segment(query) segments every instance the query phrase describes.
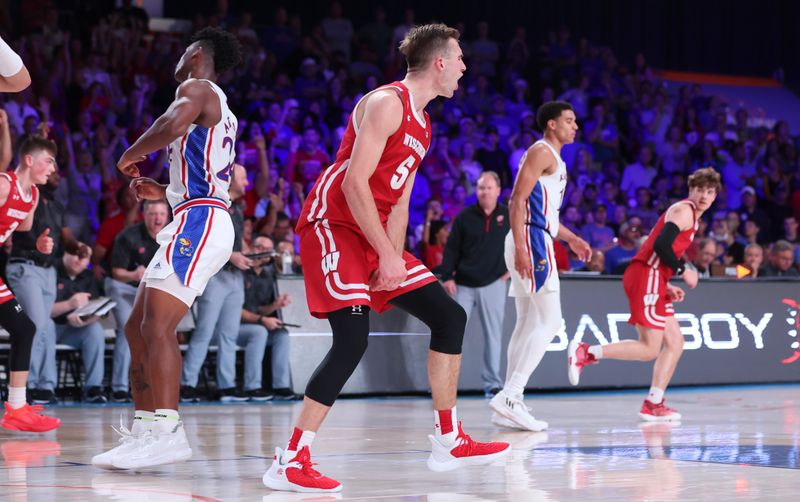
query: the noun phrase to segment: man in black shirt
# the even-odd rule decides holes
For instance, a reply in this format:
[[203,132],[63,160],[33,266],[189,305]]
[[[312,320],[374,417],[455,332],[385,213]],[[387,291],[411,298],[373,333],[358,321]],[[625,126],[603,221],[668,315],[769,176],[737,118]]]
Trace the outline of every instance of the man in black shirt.
[[148,201],[143,206],[143,221],[127,227],[114,238],[110,263],[112,276],[105,278],[105,288],[107,295],[117,304],[113,310],[117,325],[111,382],[112,392],[111,399],[115,402],[130,402],[129,385],[130,351],[124,332],[124,326],[130,316],[140,281],[147,266],[159,248],[156,237],[169,221],[169,210],[166,201]]
[[[280,254],[272,261],[257,260],[251,270],[245,272],[245,301],[242,309],[238,345],[244,347],[246,352],[245,389],[261,387],[262,375],[261,370],[265,347],[271,344],[272,395],[279,400],[293,399],[294,395],[291,389],[289,358],[289,335],[282,322],[280,309],[292,302],[287,294],[278,295],[276,285],[276,265],[280,267]],[[253,243],[253,253],[267,253],[275,250],[273,240],[266,236],[258,236]],[[248,358],[253,360],[248,364]]]
[[[9,285],[17,299],[36,326],[36,333],[31,352],[30,368],[28,377],[29,397],[33,404],[55,403],[56,367],[48,361],[55,361],[55,327],[50,315],[56,296],[56,270],[55,265],[65,251],[83,257],[90,256],[91,248],[75,239],[70,229],[64,226],[64,207],[53,197],[62,179],[56,169],[48,178],[47,184],[40,187],[40,200],[35,212],[31,229],[26,232],[16,232],[13,237],[13,244],[6,270]],[[36,239],[49,228],[49,236],[53,241],[53,254],[46,255],[36,250]]]
[[[91,271],[87,270],[89,256],[82,258],[65,252],[61,262],[57,268],[57,289],[56,300],[50,313],[56,324],[57,343],[71,346],[81,351],[86,376],[83,391],[83,400],[92,403],[102,403],[106,402],[102,387],[104,372],[104,358],[105,340],[104,331],[97,316],[78,316],[74,311],[83,306],[91,299],[99,295],[99,288]],[[55,366],[55,358],[50,362]]]
[[502,330],[507,292],[506,284],[509,277],[503,254],[505,237],[509,230],[508,207],[498,202],[501,188],[499,177],[494,171],[486,171],[478,178],[477,189],[478,203],[462,210],[453,221],[451,232],[446,244],[442,263],[435,271],[442,281],[445,289],[464,309],[469,317],[476,306],[484,334],[484,367],[481,375],[486,395],[490,397],[502,388],[503,382],[500,373]]

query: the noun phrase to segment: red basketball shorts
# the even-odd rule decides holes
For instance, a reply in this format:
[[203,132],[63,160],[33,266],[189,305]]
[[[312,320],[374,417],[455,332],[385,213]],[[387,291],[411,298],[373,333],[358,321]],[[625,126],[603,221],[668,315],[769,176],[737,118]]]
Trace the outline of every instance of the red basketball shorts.
[[663,331],[667,317],[674,316],[674,307],[667,293],[667,280],[659,268],[652,268],[638,262],[632,262],[625,271],[623,278],[623,287],[629,302],[630,310],[629,323]]
[[436,281],[436,277],[420,261],[408,252],[404,252],[403,256],[406,262],[407,276],[397,289],[390,291],[370,291],[370,279],[378,268],[378,255],[361,232],[350,227],[328,224],[327,220],[318,221],[302,231],[300,238],[300,251],[303,267],[307,300],[310,313],[317,318],[327,318],[327,313],[356,305],[365,305],[379,313],[390,309],[389,301],[396,297]]

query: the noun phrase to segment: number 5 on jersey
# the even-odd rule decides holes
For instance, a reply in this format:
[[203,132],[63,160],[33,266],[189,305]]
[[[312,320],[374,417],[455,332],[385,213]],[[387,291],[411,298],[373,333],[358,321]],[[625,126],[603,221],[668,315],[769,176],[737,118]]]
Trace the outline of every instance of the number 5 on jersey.
[[390,186],[396,190],[402,189],[413,167],[415,160],[414,155],[409,155],[397,168],[391,180]]

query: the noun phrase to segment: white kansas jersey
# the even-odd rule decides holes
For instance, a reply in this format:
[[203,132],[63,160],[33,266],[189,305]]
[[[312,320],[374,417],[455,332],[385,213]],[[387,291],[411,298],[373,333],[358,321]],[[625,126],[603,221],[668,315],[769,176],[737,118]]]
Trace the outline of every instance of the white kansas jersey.
[[[566,165],[558,152],[545,140],[539,140],[534,145],[543,144],[551,151],[558,164],[554,173],[547,175],[542,175],[538,180],[529,197],[528,204],[528,216],[527,221],[529,225],[543,229],[555,239],[559,229],[559,212],[562,202],[567,182],[567,174]],[[527,157],[527,151],[520,161],[520,170]]]
[[226,205],[230,205],[229,188],[230,178],[235,155],[235,142],[238,123],[237,119],[228,107],[226,95],[214,82],[203,80],[212,88],[219,98],[221,113],[220,121],[209,129],[193,123],[184,135],[173,141],[168,148],[169,156],[170,182],[166,192],[168,201],[172,208],[188,200],[203,198],[213,198],[222,200]]

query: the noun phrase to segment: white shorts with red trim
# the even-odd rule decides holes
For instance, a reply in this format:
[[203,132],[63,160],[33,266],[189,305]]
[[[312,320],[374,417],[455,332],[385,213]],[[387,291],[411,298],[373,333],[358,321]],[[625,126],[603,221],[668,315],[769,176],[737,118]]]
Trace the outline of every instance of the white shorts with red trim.
[[[192,199],[176,206],[173,210],[173,221],[163,228],[156,238],[160,246],[146,270],[143,280],[146,284],[150,278],[153,282],[165,279],[171,274],[176,274],[181,283],[197,292],[197,296],[202,294],[210,278],[226,264],[231,255],[235,235],[227,204],[219,199],[207,198],[203,199]],[[186,295],[176,292],[176,296],[181,299]]]
[[436,277],[420,261],[408,252],[404,252],[403,256],[406,262],[407,276],[397,289],[390,291],[371,291],[369,286],[371,278],[378,268],[378,256],[360,231],[347,226],[330,225],[327,220],[317,220],[314,225],[303,230],[300,236],[300,253],[304,270],[304,279],[309,310],[312,315],[319,318],[327,318],[327,313],[356,305],[365,305],[379,313],[391,309],[390,301],[396,297],[436,281]]

